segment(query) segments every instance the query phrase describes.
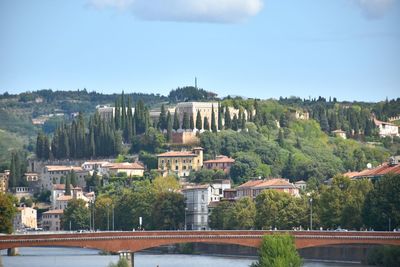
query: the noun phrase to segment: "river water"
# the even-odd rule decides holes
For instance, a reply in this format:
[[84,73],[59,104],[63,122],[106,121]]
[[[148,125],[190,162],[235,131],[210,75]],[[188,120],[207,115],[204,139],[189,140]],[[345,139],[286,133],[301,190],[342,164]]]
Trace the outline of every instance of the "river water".
[[[19,252],[20,256],[8,257],[5,250],[1,251],[3,267],[94,267],[107,267],[111,262],[116,263],[118,260],[118,256],[112,255],[99,255],[99,251],[87,249],[75,248],[45,247],[47,248],[19,248]],[[256,259],[252,258],[222,257],[209,256],[191,255],[155,254],[135,253],[135,267],[190,267],[216,266],[223,267],[227,266],[232,267],[247,267]],[[361,267],[361,265],[355,264],[329,263],[311,262],[305,261],[303,267]]]

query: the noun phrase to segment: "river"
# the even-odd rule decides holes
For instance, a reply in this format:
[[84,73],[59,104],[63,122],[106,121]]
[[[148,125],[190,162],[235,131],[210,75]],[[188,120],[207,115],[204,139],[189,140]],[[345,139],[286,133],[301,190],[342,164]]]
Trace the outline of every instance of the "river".
[[[109,263],[118,261],[118,256],[112,255],[99,255],[99,251],[95,250],[76,248],[45,247],[47,248],[19,248],[19,252],[20,256],[8,257],[5,250],[1,251],[3,267],[94,267],[107,267]],[[155,254],[140,253],[135,253],[135,266],[138,267],[169,267],[197,267],[212,266],[247,267],[256,259],[252,258],[224,257],[194,255]],[[356,264],[330,263],[311,262],[305,261],[303,267],[362,267],[362,265]]]

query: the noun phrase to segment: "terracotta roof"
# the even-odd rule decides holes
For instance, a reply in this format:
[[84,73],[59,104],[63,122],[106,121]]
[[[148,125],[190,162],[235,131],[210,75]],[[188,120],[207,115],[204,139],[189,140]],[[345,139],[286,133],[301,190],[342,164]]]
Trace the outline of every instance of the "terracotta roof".
[[248,181],[245,183],[237,187],[240,188],[244,188],[253,187],[263,182],[263,180],[252,180]]
[[57,209],[53,210],[50,210],[46,212],[42,213],[45,214],[63,214],[63,210],[61,209]]
[[[53,189],[56,190],[65,190],[65,184],[53,184]],[[78,187],[73,187],[71,184],[71,190],[82,190],[82,188]]]
[[124,162],[125,163],[116,163],[109,165],[107,165],[109,169],[144,169],[144,166],[136,162],[132,163],[128,163]]
[[182,190],[182,191],[191,190],[203,189],[207,189],[210,185],[208,184],[204,184],[206,185],[201,185],[189,186],[183,189]]
[[256,188],[273,187],[294,187],[294,185],[285,179],[279,178],[273,178],[275,179],[270,179],[262,182],[262,183],[259,184],[254,186]]
[[72,166],[56,165],[47,165],[45,166],[49,172],[52,171],[72,171],[70,170],[78,171],[82,171],[84,170],[80,167],[78,166]]
[[217,156],[217,158],[216,159],[204,161],[204,164],[211,163],[209,164],[214,163],[234,163],[235,161],[234,159],[226,156]]
[[366,169],[359,172],[350,172],[343,174],[351,178],[355,178],[381,176],[391,173],[398,174],[400,174],[400,164],[398,164],[391,166],[387,163],[385,163],[375,168],[370,169]]
[[160,154],[156,155],[159,157],[196,157],[197,155],[190,151],[171,151],[167,152]]
[[59,196],[57,199],[57,201],[68,201],[73,199],[74,198],[70,195],[61,195],[63,196]]
[[295,182],[295,184],[305,184],[307,183],[303,180],[302,180]]
[[389,122],[385,122],[375,119],[374,118],[375,125],[380,125],[384,124],[394,126],[398,126],[394,124]]

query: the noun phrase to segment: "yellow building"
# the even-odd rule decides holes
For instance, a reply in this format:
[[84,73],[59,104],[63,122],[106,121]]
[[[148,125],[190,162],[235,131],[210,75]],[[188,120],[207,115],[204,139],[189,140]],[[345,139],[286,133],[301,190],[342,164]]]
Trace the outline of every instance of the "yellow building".
[[172,151],[164,153],[158,155],[158,168],[162,175],[165,176],[169,174],[175,174],[180,177],[188,177],[191,171],[197,171],[201,169],[203,165],[203,148],[198,147],[190,151]]
[[10,173],[9,170],[7,170],[3,173],[0,173],[0,192],[4,193],[8,191],[8,187],[9,173]]
[[15,230],[20,230],[26,228],[37,228],[37,212],[35,209],[28,207],[17,207],[17,212],[13,220],[13,226]]

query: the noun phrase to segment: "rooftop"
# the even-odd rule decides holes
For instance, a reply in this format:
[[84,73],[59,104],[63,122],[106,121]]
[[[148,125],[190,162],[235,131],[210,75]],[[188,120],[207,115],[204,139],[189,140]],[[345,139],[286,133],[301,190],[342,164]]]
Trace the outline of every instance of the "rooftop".
[[63,214],[63,210],[61,209],[57,209],[53,210],[50,210],[46,212],[42,213],[45,214]]
[[54,171],[69,171],[73,170],[78,172],[84,170],[80,167],[78,166],[74,166],[56,165],[46,165],[47,171],[51,172]]
[[59,196],[57,199],[57,201],[69,201],[73,199],[74,198],[70,195],[61,195],[63,196]]
[[107,168],[112,169],[144,169],[144,166],[136,162],[132,163],[129,163],[125,162],[123,163],[115,163],[108,165],[109,167]]
[[221,163],[234,163],[235,161],[234,159],[229,157],[220,155],[221,156],[217,156],[216,159],[204,161],[204,164]]
[[274,178],[272,179],[266,180],[261,183],[258,184],[253,187],[259,188],[268,187],[293,187],[295,186],[286,179],[280,178]]
[[377,168],[366,169],[359,172],[348,172],[343,175],[350,177],[348,178],[356,178],[369,177],[382,176],[391,173],[396,174],[400,174],[400,164],[390,165],[389,163],[385,163],[383,164],[376,167]]
[[198,156],[191,151],[168,151],[170,152],[161,153],[163,154],[158,154],[158,157],[194,157]]
[[262,180],[250,180],[239,186],[236,188],[248,188],[253,187],[257,185],[262,183],[264,181]]

